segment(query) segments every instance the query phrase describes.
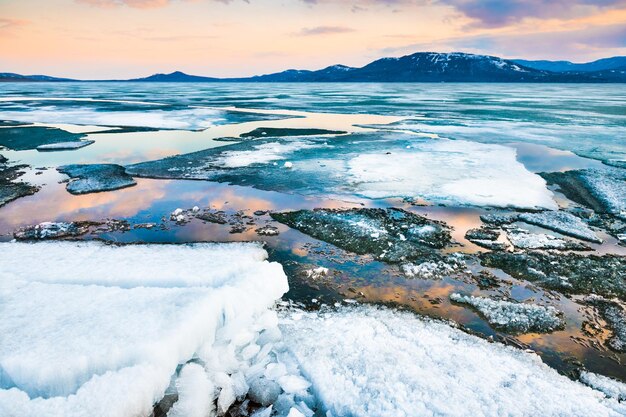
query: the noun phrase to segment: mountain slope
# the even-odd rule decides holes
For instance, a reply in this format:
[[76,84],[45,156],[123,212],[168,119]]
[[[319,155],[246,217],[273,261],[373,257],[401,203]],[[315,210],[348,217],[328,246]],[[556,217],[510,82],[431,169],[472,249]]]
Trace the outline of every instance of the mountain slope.
[[602,71],[618,69],[626,67],[626,56],[618,56],[616,57],[606,58],[586,63],[573,63],[569,61],[559,61],[539,60],[537,61],[517,59],[512,61],[530,68],[555,72],[565,72],[569,71],[584,72]]

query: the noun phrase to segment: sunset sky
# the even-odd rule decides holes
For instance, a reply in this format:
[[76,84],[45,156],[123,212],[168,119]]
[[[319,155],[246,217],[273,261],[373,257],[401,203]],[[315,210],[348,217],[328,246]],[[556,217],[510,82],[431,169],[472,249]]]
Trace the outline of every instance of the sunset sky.
[[241,76],[280,71],[288,68],[317,69],[338,63],[354,66],[361,66],[382,56],[398,56],[420,51],[460,51],[489,54],[508,58],[565,59],[580,62],[615,55],[626,55],[626,0],[485,0],[367,0],[355,1],[333,0],[15,0],[0,0],[0,71],[82,78],[127,78],[177,70],[193,74],[212,76]]

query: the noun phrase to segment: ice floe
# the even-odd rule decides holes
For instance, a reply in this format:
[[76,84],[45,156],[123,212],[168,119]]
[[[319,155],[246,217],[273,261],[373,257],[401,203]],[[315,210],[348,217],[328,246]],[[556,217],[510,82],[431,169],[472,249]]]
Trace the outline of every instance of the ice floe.
[[561,312],[550,306],[546,307],[534,304],[523,303],[466,295],[462,295],[458,293],[454,293],[450,295],[450,299],[455,302],[472,306],[482,314],[490,324],[497,328],[516,333],[539,332],[549,332],[563,327],[564,323]]
[[83,148],[96,142],[92,140],[79,140],[81,141],[64,142],[54,143],[41,145],[36,148],[39,151],[59,151],[74,150]]
[[303,210],[279,213],[271,213],[272,218],[311,236],[358,254],[370,254],[381,260],[392,262],[417,259],[425,255],[432,255],[436,248],[442,249],[451,243],[451,237],[449,229],[446,225],[404,210],[392,208],[388,209],[375,209],[364,208],[343,210],[327,209]]
[[519,228],[509,228],[506,232],[508,238],[514,247],[521,249],[544,249],[567,250],[590,250],[591,248],[581,243],[568,239],[560,238],[546,234],[540,233],[532,233],[527,230]]
[[540,177],[526,170],[524,166],[516,160],[516,153],[514,149],[497,145],[487,145],[463,141],[433,141],[400,154],[388,155],[381,153],[365,153],[354,158],[348,162],[350,179],[361,193],[371,198],[400,197],[417,197],[440,202],[485,206],[513,206],[529,208],[557,208],[551,194]]
[[73,194],[83,194],[115,190],[136,185],[136,182],[130,175],[126,174],[124,167],[114,164],[76,164],[57,167],[58,171],[69,176],[72,180],[67,184],[66,189]]
[[286,348],[295,358],[317,397],[320,410],[328,416],[378,417],[427,416],[588,416],[618,416],[626,413],[625,406],[580,383],[569,380],[544,364],[538,356],[496,343],[491,343],[453,328],[446,324],[403,312],[363,305],[340,308],[336,311],[285,314],[280,324]]
[[133,245],[118,247],[92,242],[46,242],[42,243],[0,243],[0,306],[2,343],[0,347],[0,416],[109,416],[114,417],[147,416],[163,395],[178,367],[192,359],[203,364],[206,379],[195,366],[185,365],[177,379],[180,402],[171,415],[204,415],[209,401],[225,408],[247,392],[247,383],[271,361],[269,353],[278,333],[276,313],[267,309],[289,288],[280,264],[266,262],[267,253],[256,244]]
[[[302,194],[357,195],[375,199],[390,197],[419,198],[436,203],[455,205],[513,206],[525,208],[546,208],[553,209],[557,207],[543,179],[527,170],[516,159],[516,153],[513,148],[462,141],[438,140],[425,140],[412,135],[397,133],[355,133],[336,137],[267,138],[233,144],[218,148],[127,166],[127,172],[134,176],[162,178],[203,179],[258,187],[262,189]],[[281,169],[286,161],[292,164],[293,170]]]
[[540,226],[566,235],[596,243],[601,243],[602,241],[588,225],[579,218],[567,212],[561,211],[545,211],[537,213],[520,213],[518,219],[524,222]]
[[483,266],[498,268],[518,279],[522,279],[538,283],[539,285],[566,293],[581,294],[596,294],[608,297],[616,296],[622,298],[626,296],[626,282],[623,277],[626,269],[626,257],[613,255],[581,255],[573,253],[550,253],[542,251],[529,251],[524,253],[494,252],[480,254]]
[[607,166],[600,169],[596,168],[577,170],[562,172],[547,173],[541,174],[548,182],[558,184],[565,195],[569,198],[577,202],[584,204],[600,213],[608,213],[626,220],[626,170]]

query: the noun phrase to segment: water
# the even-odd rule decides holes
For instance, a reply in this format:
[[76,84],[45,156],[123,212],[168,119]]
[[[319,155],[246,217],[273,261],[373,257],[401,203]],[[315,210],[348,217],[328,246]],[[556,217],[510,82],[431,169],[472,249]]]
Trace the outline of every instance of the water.
[[[15,120],[84,134],[96,143],[79,150],[63,152],[1,151],[8,159],[30,165],[22,179],[42,187],[39,192],[0,207],[0,240],[10,240],[15,229],[45,221],[99,221],[109,218],[129,221],[130,231],[98,230],[84,237],[126,242],[265,241],[272,259],[280,261],[289,275],[291,291],[285,296],[310,308],[348,298],[400,306],[428,315],[453,320],[480,334],[504,338],[538,351],[550,365],[566,373],[580,360],[587,369],[626,380],[625,356],[591,344],[605,341],[607,333],[589,337],[581,328],[591,312],[571,298],[545,291],[493,269],[505,285],[481,291],[473,281],[451,276],[441,280],[407,279],[396,266],[377,261],[366,255],[357,256],[272,221],[268,214],[254,215],[257,210],[279,211],[317,208],[400,207],[452,225],[452,237],[460,244],[445,251],[474,254],[483,249],[464,239],[465,231],[482,225],[479,217],[492,209],[468,200],[447,198],[449,183],[495,184],[493,193],[508,187],[504,202],[512,201],[523,180],[530,183],[528,190],[536,190],[535,173],[602,167],[602,160],[626,160],[626,85],[411,84],[165,84],[133,83],[7,83],[0,85],[0,120]],[[194,181],[175,175],[167,179],[137,178],[137,186],[116,191],[75,196],[65,191],[64,176],[54,170],[58,166],[71,163],[112,163],[127,165],[208,149],[213,148],[210,171],[188,171],[210,181]],[[449,302],[448,294],[458,291],[484,295],[506,295],[514,299],[554,305],[565,313],[567,328],[550,334],[508,335],[493,330],[477,313]],[[442,183],[433,180],[428,192],[406,195],[406,187],[377,199],[371,192],[373,182],[354,178],[354,160],[364,153],[378,157],[389,152],[394,162],[413,152],[443,161],[407,178],[392,175],[391,185],[402,181],[412,190],[428,177],[447,179]],[[290,144],[294,138],[267,139],[240,144],[215,140],[239,135],[260,127],[313,128],[346,131],[345,136],[297,138],[309,148],[299,146],[272,159],[255,148],[259,143]],[[179,225],[169,219],[173,209],[197,206],[224,211],[227,216],[249,215],[252,223],[243,233],[230,233],[231,226],[203,222],[197,219]],[[214,171],[223,149],[253,153],[259,163]],[[626,255],[626,251],[611,235],[600,233],[605,243],[590,245],[595,252]],[[303,271],[314,266],[326,266],[334,272],[318,283],[306,279]],[[544,191],[563,209],[574,204],[556,190]],[[254,230],[268,223],[278,227],[280,236],[259,236]],[[105,126],[132,126],[152,129],[101,133]],[[501,171],[492,171],[496,161],[485,156],[493,152],[495,158],[508,158]],[[402,172],[403,167],[393,163],[380,174]],[[450,140],[458,141],[451,149],[432,147]],[[483,269],[475,260],[467,265],[475,272]],[[131,227],[143,223],[156,223],[152,229]],[[295,162],[292,171],[281,167],[286,160]],[[529,230],[561,235],[525,225]],[[493,182],[510,176],[508,183]]]

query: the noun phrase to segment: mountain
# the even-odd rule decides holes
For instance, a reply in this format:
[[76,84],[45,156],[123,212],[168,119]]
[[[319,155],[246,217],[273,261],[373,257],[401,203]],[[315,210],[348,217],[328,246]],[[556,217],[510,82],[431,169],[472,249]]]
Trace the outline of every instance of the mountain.
[[220,81],[220,79],[216,78],[200,76],[189,75],[179,71],[178,71],[167,74],[162,74],[160,73],[152,75],[148,77],[135,79],[126,80],[126,81],[139,82],[211,82]]
[[519,64],[530,68],[555,72],[566,72],[570,71],[581,72],[593,72],[598,71],[622,69],[626,68],[626,56],[618,56],[616,57],[606,58],[586,63],[573,63],[569,61],[560,61],[538,60],[537,61],[517,59],[513,60],[515,62]]
[[66,78],[59,78],[42,75],[22,75],[14,73],[0,73],[0,82],[30,82],[34,81],[45,82],[51,82],[72,81],[76,81]]
[[[493,56],[469,54],[457,52],[452,53],[420,52],[401,57],[379,59],[359,68],[335,65],[319,70],[303,70],[291,69],[281,72],[242,78],[218,78],[190,75],[179,71],[167,74],[155,74],[148,77],[121,81],[144,82],[548,82],[619,83],[626,82],[626,57],[609,58],[586,64],[573,64],[566,61],[536,61],[508,60]],[[4,79],[0,73],[0,81],[69,81],[71,80],[40,76],[21,76],[17,74],[8,74]],[[562,71],[547,68],[568,68]],[[582,65],[584,69],[575,69]]]

